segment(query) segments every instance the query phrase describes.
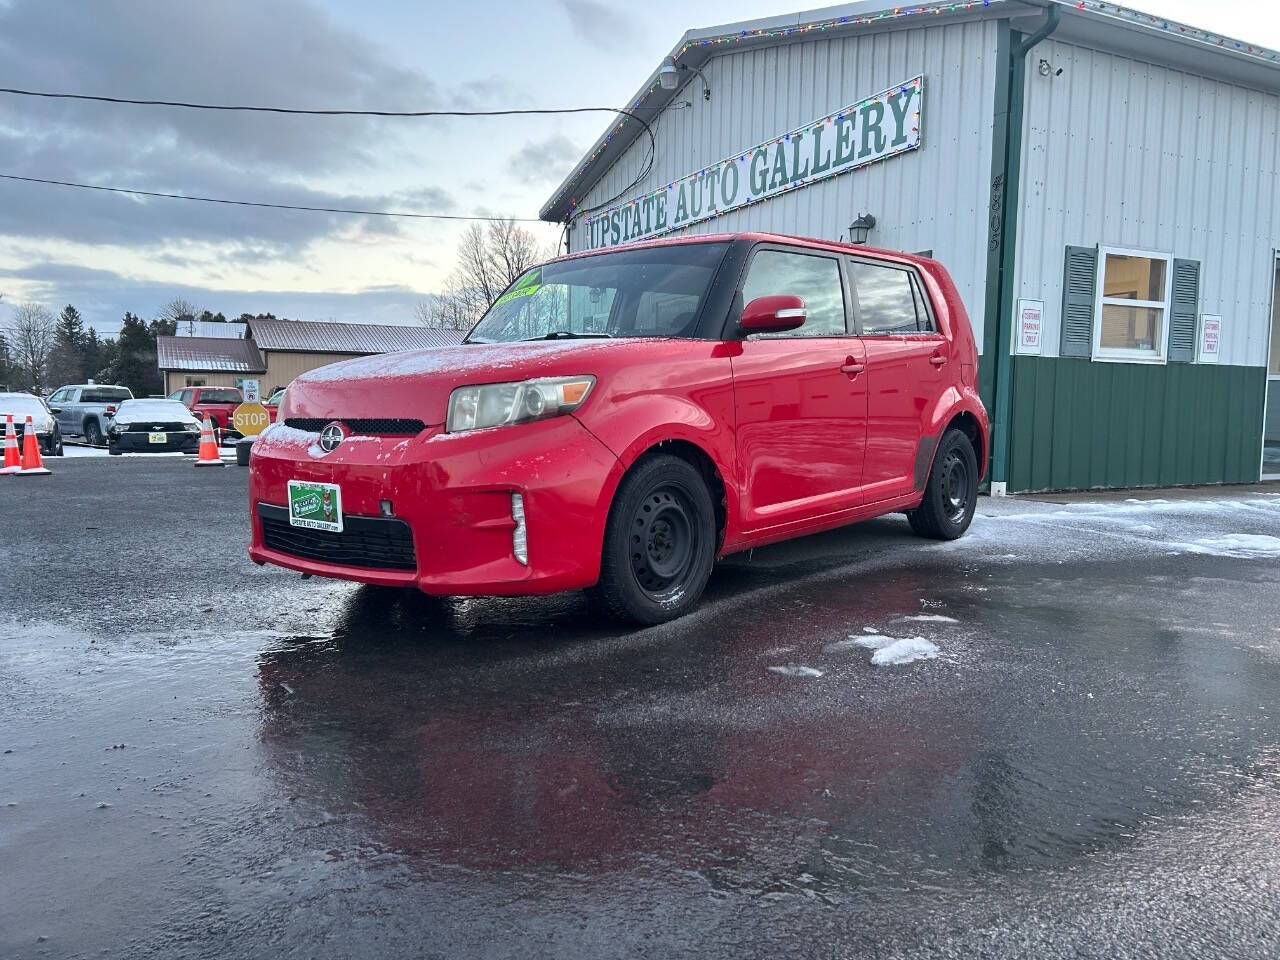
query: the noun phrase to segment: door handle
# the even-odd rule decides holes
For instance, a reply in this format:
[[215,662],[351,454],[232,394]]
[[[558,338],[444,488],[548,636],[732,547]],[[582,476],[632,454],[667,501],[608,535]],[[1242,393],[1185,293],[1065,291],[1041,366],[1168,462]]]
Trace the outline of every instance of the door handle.
[[930,363],[936,367],[940,367],[947,362],[947,358],[939,354],[934,354],[930,359]]
[[866,368],[866,364],[855,360],[856,359],[851,356],[846,358],[845,362],[841,366],[839,370],[852,378],[864,372]]

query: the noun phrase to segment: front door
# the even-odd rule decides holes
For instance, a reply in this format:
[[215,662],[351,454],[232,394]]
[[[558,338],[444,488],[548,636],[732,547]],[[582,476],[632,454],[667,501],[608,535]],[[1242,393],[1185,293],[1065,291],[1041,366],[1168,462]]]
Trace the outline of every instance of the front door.
[[754,253],[742,288],[743,305],[760,296],[795,295],[805,300],[807,319],[801,327],[789,333],[751,336],[740,343],[741,352],[732,358],[744,528],[751,532],[843,509],[858,504],[867,431],[867,398],[863,347],[848,328],[839,259],[831,256],[760,247]]
[[938,437],[925,437],[924,430],[930,414],[953,376],[946,368],[951,359],[950,343],[940,332],[913,270],[850,258],[848,265],[855,310],[867,356],[868,406],[868,443],[864,472],[864,494],[869,502],[903,495],[922,488]]

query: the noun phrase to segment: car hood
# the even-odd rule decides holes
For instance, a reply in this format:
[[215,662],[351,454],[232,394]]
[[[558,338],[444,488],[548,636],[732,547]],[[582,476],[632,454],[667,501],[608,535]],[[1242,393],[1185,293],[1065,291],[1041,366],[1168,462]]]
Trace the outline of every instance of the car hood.
[[449,395],[457,386],[514,381],[550,376],[599,375],[602,368],[618,365],[621,356],[640,358],[648,345],[666,342],[661,340],[631,338],[614,340],[588,339],[492,344],[463,344],[425,350],[365,357],[333,364],[305,373],[290,384],[284,407],[286,419],[353,419],[416,418],[433,427],[445,423]]

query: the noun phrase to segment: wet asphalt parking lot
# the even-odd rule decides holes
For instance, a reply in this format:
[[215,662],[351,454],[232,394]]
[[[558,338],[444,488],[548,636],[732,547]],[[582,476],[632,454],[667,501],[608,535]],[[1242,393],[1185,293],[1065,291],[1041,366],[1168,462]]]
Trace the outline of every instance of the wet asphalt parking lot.
[[[598,621],[581,596],[437,603],[253,566],[246,558],[246,471],[193,469],[186,461],[128,459],[55,461],[52,479],[3,481],[0,580],[0,957],[1277,957],[1280,949],[1280,488],[1110,496],[1103,503],[982,501],[970,536],[949,546],[917,541],[899,516],[733,558],[719,566],[701,611],[675,624],[640,631]],[[927,659],[876,666],[891,640]]]

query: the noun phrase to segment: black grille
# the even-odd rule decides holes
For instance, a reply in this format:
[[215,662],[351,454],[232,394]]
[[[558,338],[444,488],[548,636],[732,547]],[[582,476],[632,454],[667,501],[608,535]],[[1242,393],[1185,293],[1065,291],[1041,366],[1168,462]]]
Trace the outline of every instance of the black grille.
[[340,533],[299,528],[290,525],[286,508],[259,503],[257,509],[263,525],[264,542],[267,548],[302,558],[339,565],[380,569],[415,570],[416,562],[410,526],[400,519],[347,516],[343,518],[344,531]]
[[[384,418],[379,419],[337,418],[354,435],[415,435],[426,429],[423,421],[416,419]],[[286,426],[304,431],[318,433],[329,423],[335,422],[334,418],[328,419],[306,418],[288,418],[285,422]]]
[[149,423],[133,423],[125,426],[125,432],[151,433],[152,432],[186,432],[185,424],[176,423],[163,423],[159,424]]

